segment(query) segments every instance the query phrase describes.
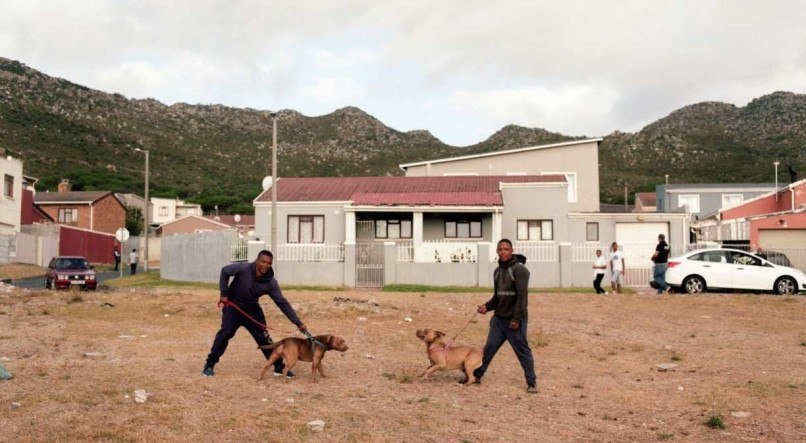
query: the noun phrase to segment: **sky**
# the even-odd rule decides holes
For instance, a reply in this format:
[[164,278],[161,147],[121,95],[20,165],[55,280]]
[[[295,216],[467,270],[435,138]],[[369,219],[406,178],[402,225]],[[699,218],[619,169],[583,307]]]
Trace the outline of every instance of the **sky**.
[[768,0],[617,1],[335,0],[252,1],[236,0],[0,0],[0,56],[23,62],[36,70],[96,89],[133,98],[154,98],[164,103],[218,104],[267,110],[293,109],[309,116],[322,115],[346,106],[357,106],[398,131],[427,130],[446,143],[460,147],[482,141],[509,123],[572,135],[603,136],[615,131],[634,132],[684,106],[704,101],[721,101],[743,106],[754,98],[777,91],[806,92],[806,1]]

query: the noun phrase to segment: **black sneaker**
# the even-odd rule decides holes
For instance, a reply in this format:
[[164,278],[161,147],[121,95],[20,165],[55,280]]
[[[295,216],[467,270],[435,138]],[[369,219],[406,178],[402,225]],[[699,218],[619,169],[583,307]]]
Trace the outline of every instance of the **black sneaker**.
[[207,364],[206,364],[202,372],[202,375],[208,377],[212,377],[215,375],[214,372],[213,365]]
[[[286,375],[287,379],[291,379],[295,377],[295,374],[293,372],[289,370]],[[273,373],[274,376],[278,377],[282,377],[283,375],[282,371],[277,371],[275,368],[275,371]]]
[[538,392],[537,388],[535,384],[529,384],[527,387],[527,388],[526,392],[530,394],[537,394]]

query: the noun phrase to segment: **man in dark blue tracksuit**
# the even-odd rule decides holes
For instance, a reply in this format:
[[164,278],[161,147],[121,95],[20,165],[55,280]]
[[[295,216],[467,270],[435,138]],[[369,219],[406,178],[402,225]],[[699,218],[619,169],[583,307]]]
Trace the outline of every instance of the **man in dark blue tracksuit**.
[[[266,321],[258,300],[262,296],[267,294],[289,320],[297,326],[300,331],[305,332],[306,328],[282,293],[276,280],[272,268],[273,256],[271,252],[264,250],[259,253],[255,263],[236,263],[222,267],[220,278],[220,300],[223,304],[228,301],[233,303],[255,320],[265,325]],[[214,376],[214,366],[225,351],[229,341],[241,326],[246,328],[259,346],[266,345],[272,342],[268,332],[231,306],[226,306],[222,311],[222,322],[206,361],[202,374],[206,376]],[[282,375],[283,363],[280,359],[275,365],[275,375]],[[271,349],[262,349],[264,356],[268,359],[271,354]],[[289,378],[294,376],[288,371]]]
[[489,311],[495,311],[490,323],[490,328],[483,352],[482,366],[474,370],[474,376],[479,383],[491,361],[504,342],[508,341],[512,347],[523,369],[527,385],[527,393],[537,393],[533,356],[527,340],[528,302],[528,288],[530,272],[514,255],[511,240],[503,239],[497,243],[497,254],[499,258],[499,265],[494,274],[494,293],[492,298],[485,304],[478,306],[478,313],[485,314]]

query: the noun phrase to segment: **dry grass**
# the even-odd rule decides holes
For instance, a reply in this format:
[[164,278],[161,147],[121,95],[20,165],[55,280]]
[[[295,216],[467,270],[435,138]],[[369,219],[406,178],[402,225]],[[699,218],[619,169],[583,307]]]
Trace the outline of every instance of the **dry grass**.
[[[804,335],[806,298],[728,295],[654,297],[642,294],[601,297],[586,294],[536,295],[530,301],[530,339],[536,356],[540,394],[528,397],[520,368],[508,344],[503,347],[480,386],[458,387],[459,372],[438,373],[426,382],[416,378],[428,364],[424,348],[414,335],[416,328],[435,327],[451,336],[465,325],[485,295],[440,293],[290,292],[286,293],[312,332],[343,335],[352,349],[343,355],[331,351],[323,361],[330,377],[314,385],[309,379],[309,365],[297,367],[297,379],[256,381],[263,359],[245,330],[236,335],[211,379],[199,375],[219,322],[216,291],[196,288],[156,289],[124,289],[113,292],[83,293],[80,301],[71,293],[22,293],[0,296],[0,358],[15,379],[0,382],[1,441],[107,440],[298,441],[509,441],[744,440],[801,441],[805,438],[806,382]],[[480,345],[485,341],[487,319],[478,317],[456,342]],[[283,330],[291,327],[271,303],[265,303],[270,324]],[[305,424],[319,418],[327,423],[322,434],[311,433]],[[656,372],[654,364],[670,361],[677,354],[678,369]],[[135,403],[133,391],[140,388],[154,394],[146,403]],[[705,422],[718,413],[726,429],[710,428]],[[334,302],[335,296],[370,302]],[[733,417],[735,411],[750,412],[749,417]]]
[[33,265],[19,264],[10,264],[6,265],[0,265],[0,279],[10,279],[14,280],[24,278],[40,276],[44,276],[46,272],[46,268]]

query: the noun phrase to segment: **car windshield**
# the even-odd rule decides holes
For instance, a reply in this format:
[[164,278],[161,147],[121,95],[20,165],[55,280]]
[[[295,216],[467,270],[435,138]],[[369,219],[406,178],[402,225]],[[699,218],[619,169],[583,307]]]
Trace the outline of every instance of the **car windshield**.
[[63,258],[56,261],[55,268],[60,269],[89,269],[89,265],[85,259],[81,258],[73,258],[71,259],[67,258]]

